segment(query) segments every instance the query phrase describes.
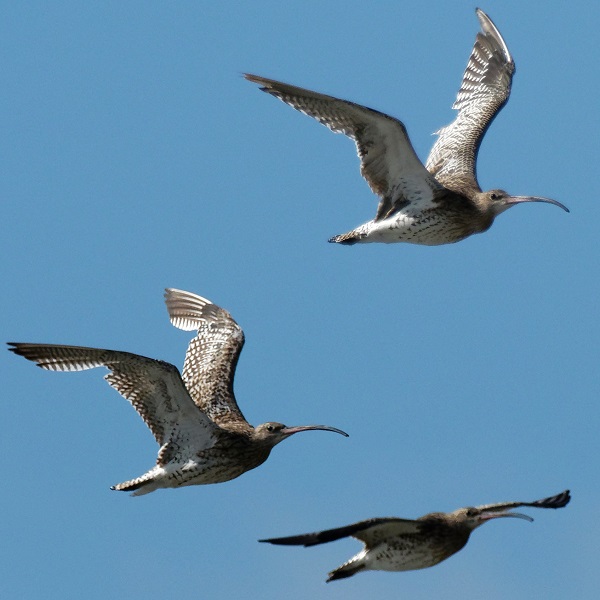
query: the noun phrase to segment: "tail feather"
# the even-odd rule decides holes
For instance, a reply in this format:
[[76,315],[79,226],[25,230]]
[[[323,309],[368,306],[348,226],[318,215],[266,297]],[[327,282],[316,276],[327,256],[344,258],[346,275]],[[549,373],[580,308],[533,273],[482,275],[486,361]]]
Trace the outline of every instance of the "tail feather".
[[327,582],[350,577],[354,575],[359,572],[365,568],[364,564],[357,564],[353,561],[346,563],[328,574]]
[[354,231],[352,231],[347,233],[334,236],[328,240],[331,243],[338,243],[344,245],[352,245],[360,241],[365,235],[358,234]]
[[156,474],[154,469],[141,476],[112,486],[111,486],[110,490],[132,492],[131,496],[137,496],[144,495],[156,490],[160,487],[155,478]]
[[120,491],[128,491],[132,492],[130,496],[139,496],[147,494],[155,491],[159,487],[152,481],[129,485],[129,482],[124,482],[124,483],[115,485],[110,487],[111,490]]

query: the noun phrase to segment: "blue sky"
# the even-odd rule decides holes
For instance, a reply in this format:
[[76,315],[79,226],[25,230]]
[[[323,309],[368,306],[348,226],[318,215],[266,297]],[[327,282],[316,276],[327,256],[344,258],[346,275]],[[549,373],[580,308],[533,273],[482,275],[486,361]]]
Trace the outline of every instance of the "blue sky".
[[[598,587],[599,408],[598,393],[599,204],[596,195],[598,65],[597,26],[600,10],[590,3],[491,1],[482,6],[502,32],[518,66],[511,99],[486,136],[478,161],[481,186],[555,198],[570,207],[570,214],[543,203],[519,206],[500,216],[490,231],[454,245],[432,248],[398,244],[341,247],[326,240],[373,217],[378,202],[360,176],[353,144],[264,94],[240,76],[249,71],[359,102],[402,119],[422,160],[435,139],[430,134],[453,119],[452,104],[478,28],[473,4],[465,2],[258,2],[248,3],[105,2],[3,3],[0,36],[2,72],[0,186],[5,214],[0,223],[3,332],[5,340],[76,344],[131,351],[182,365],[190,334],[172,328],[161,296],[167,285],[193,291],[228,309],[247,333],[236,381],[238,403],[250,422],[326,423],[349,431],[350,438],[316,432],[297,435],[276,448],[266,464],[227,484],[161,491],[136,499],[108,487],[142,473],[155,462],[157,446],[135,411],[102,381],[101,370],[79,374],[50,374],[9,353],[1,354],[4,394],[2,559],[0,563],[0,596],[10,598],[170,598],[353,599],[357,598],[469,599],[596,598]],[[463,551],[433,569],[406,573],[369,573],[325,585],[325,575],[361,546],[351,539],[308,549],[258,545],[258,538],[307,532],[377,516],[417,517],[428,512],[506,500],[534,500],[568,488],[573,492],[572,504],[560,511],[529,510],[535,523],[504,519],[479,528]]]

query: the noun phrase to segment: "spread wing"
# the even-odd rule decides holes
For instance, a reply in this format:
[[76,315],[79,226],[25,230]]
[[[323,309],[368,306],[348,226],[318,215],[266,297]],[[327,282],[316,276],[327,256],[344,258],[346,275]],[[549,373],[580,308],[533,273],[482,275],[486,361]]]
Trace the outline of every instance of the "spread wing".
[[381,198],[375,220],[383,219],[413,201],[425,202],[433,200],[433,190],[443,189],[418,159],[402,122],[378,111],[347,101],[251,74],[244,74],[245,78],[260,85],[260,89],[274,96],[299,111],[314,118],[336,133],[343,133],[355,141],[361,164],[361,173],[373,191]]
[[488,127],[509,98],[512,78],[515,70],[514,62],[501,35],[489,17],[481,9],[476,10],[482,31],[477,34],[474,46],[463,77],[461,86],[453,106],[458,112],[454,121],[437,132],[438,138],[431,151],[426,164],[428,170],[442,184],[454,190],[461,187],[479,188],[476,177],[476,160],[481,141]]
[[106,381],[131,403],[147,425],[162,448],[159,454],[159,464],[166,462],[166,458],[178,447],[192,442],[196,450],[211,447],[217,427],[195,406],[188,393],[176,367],[168,363],[125,352],[75,346],[22,343],[9,343],[12,352],[34,362],[43,369],[54,371],[80,371],[104,366],[111,372],[105,376]]
[[395,518],[373,518],[342,527],[312,533],[286,537],[264,539],[258,541],[281,545],[299,545],[310,546],[333,541],[350,536],[362,541],[368,546],[372,546],[389,537],[399,535],[419,533],[422,523],[418,521]]
[[165,299],[171,322],[175,327],[188,331],[197,330],[197,336],[190,341],[186,355],[182,376],[190,395],[197,406],[219,425],[235,422],[246,422],[236,402],[233,387],[234,376],[240,353],[244,344],[244,335],[242,330],[229,313],[208,300],[190,292],[168,288],[165,292]]
[[540,508],[552,508],[554,509],[561,508],[567,505],[571,499],[569,490],[565,490],[557,495],[530,502],[508,502],[485,505],[477,507],[477,509],[483,512],[498,512],[508,510],[522,506],[526,506]]

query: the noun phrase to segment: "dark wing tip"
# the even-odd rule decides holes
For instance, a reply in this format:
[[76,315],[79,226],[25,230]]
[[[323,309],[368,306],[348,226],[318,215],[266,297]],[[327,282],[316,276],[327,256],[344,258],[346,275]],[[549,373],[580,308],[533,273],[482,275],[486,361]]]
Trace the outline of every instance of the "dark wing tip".
[[247,80],[251,82],[259,85],[262,91],[268,91],[268,85],[271,80],[264,78],[260,76],[247,73],[242,73],[243,77]]
[[277,538],[259,539],[258,541],[262,543],[270,543],[276,545],[302,545],[306,547],[320,543],[317,539],[317,534],[307,534],[303,535],[292,536]]
[[539,500],[532,503],[532,506],[543,508],[555,508],[553,509],[561,508],[565,506],[570,502],[571,498],[570,494],[570,490],[565,490],[557,495]]
[[[37,361],[37,355],[34,348],[31,347],[36,345],[35,344],[25,343],[7,342],[8,347],[9,346],[8,350],[31,361]],[[39,364],[36,366],[40,366]]]

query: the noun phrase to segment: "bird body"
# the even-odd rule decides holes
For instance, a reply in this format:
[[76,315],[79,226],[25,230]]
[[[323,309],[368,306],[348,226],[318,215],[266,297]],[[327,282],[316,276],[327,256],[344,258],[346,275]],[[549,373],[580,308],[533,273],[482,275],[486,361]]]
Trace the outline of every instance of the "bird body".
[[[433,513],[417,519],[413,522],[399,519],[374,519],[373,528],[368,534],[362,534],[367,538],[376,540],[372,548],[366,548],[329,574],[329,581],[348,577],[362,570],[403,571],[424,569],[436,565],[463,548],[469,539],[471,529],[463,523],[451,518],[443,513]],[[391,535],[382,535],[383,531],[391,532]]]
[[457,119],[437,132],[438,138],[431,151],[426,166],[417,157],[403,123],[388,115],[355,103],[255,75],[245,74],[246,79],[259,85],[261,89],[320,122],[336,133],[343,133],[355,141],[361,164],[361,173],[380,200],[375,218],[346,233],[332,237],[329,241],[348,245],[371,242],[407,242],[425,245],[437,245],[457,242],[473,234],[487,231],[497,215],[519,202],[548,202],[569,211],[564,205],[552,199],[530,196],[511,196],[503,190],[482,191],[476,179],[476,158],[483,135],[496,115],[508,100],[514,69],[514,62],[501,35],[487,15],[478,9],[477,14],[482,30],[477,37],[453,108],[458,110]]
[[141,476],[116,485],[112,489],[131,492],[137,496],[162,488],[226,482],[264,463],[275,445],[297,432],[317,429],[331,431],[347,436],[345,432],[332,427],[319,425],[289,427],[272,421],[253,428],[243,417],[233,394],[233,380],[237,363],[244,341],[243,332],[228,312],[200,296],[180,290],[166,289],[166,301],[172,324],[186,330],[197,329],[197,335],[189,344],[182,375],[173,364],[126,352],[74,346],[21,343],[10,343],[11,351],[37,363],[42,368],[55,371],[79,371],[105,366],[109,371],[104,379],[131,403],[153,434],[160,447],[156,465]]
[[169,456],[166,464],[162,465],[158,464],[140,477],[115,485],[111,489],[122,491],[133,491],[133,495],[142,495],[163,487],[177,487],[221,483],[234,479],[246,472],[259,466],[266,461],[269,456],[273,446],[256,443],[251,435],[221,431],[210,448],[198,449],[190,443],[181,451]]
[[486,208],[467,201],[465,197],[449,190],[438,190],[427,207],[422,205],[416,206],[408,202],[402,210],[391,211],[391,215],[380,220],[374,219],[345,234],[336,235],[331,241],[344,244],[375,242],[387,243],[406,242],[432,246],[457,242],[475,233],[480,233],[490,228],[494,217]]
[[259,540],[280,545],[298,545],[311,546],[351,536],[363,542],[364,546],[360,552],[329,574],[328,581],[349,577],[364,570],[403,571],[421,569],[434,566],[462,549],[466,544],[473,530],[489,520],[502,517],[515,517],[532,521],[531,517],[520,513],[505,512],[520,505],[541,508],[562,508],[570,501],[570,492],[567,490],[554,496],[531,502],[509,502],[462,508],[450,513],[430,513],[414,520],[395,518],[375,518],[334,529],[288,537]]

